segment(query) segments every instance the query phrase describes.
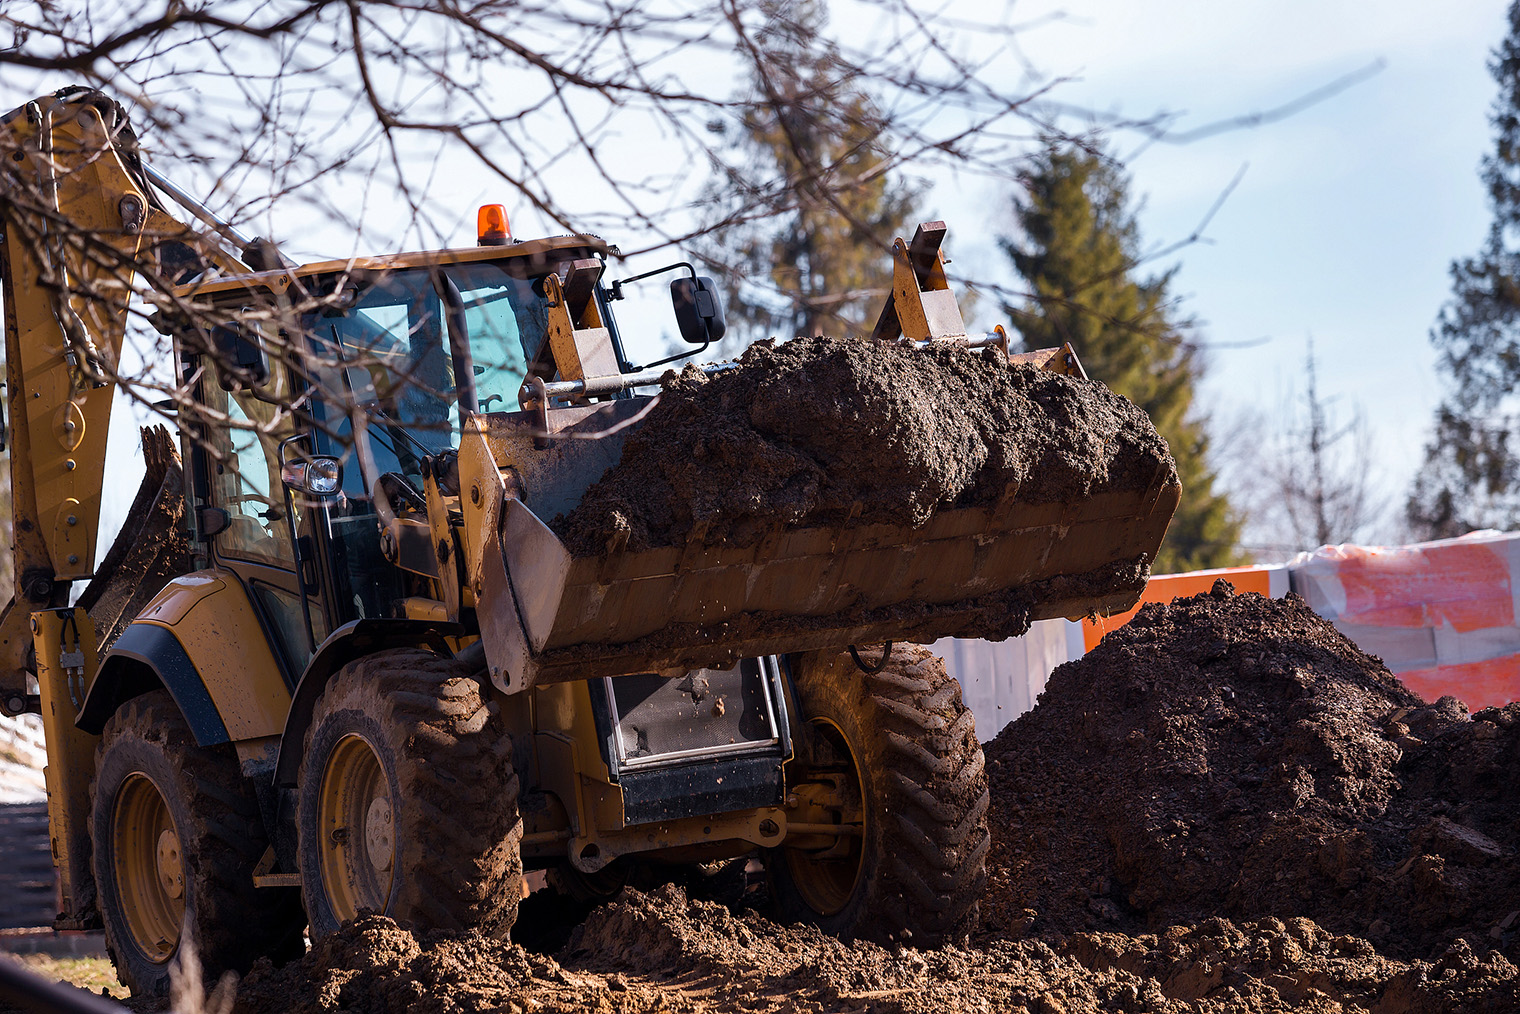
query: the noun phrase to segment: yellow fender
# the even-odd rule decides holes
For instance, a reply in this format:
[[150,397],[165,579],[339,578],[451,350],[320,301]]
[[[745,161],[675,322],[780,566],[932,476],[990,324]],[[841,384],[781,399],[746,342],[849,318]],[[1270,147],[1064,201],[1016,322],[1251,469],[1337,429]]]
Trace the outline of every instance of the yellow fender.
[[201,746],[280,735],[290,708],[291,694],[264,629],[241,582],[229,571],[211,568],[171,580],[104,654],[99,675],[91,686],[76,725],[98,735],[108,718],[126,701],[162,685],[173,696]]

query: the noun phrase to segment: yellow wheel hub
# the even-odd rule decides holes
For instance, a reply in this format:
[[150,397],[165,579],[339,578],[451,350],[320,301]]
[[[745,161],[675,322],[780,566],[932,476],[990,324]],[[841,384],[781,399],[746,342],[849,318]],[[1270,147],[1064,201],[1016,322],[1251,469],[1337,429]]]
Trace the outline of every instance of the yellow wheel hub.
[[352,919],[363,909],[385,912],[392,887],[395,857],[393,808],[388,778],[372,746],[359,735],[349,735],[340,740],[330,755],[322,777],[318,814],[321,879],[331,910],[339,921]]
[[840,727],[830,719],[820,717],[809,720],[817,733],[831,744],[844,769],[838,773],[839,805],[833,809],[834,822],[841,824],[859,822],[859,833],[840,834],[831,847],[820,849],[783,847],[784,858],[796,890],[808,907],[821,916],[835,915],[846,907],[855,891],[863,869],[864,851],[869,832],[864,782],[860,767],[858,752]]
[[156,861],[160,884],[169,898],[182,899],[184,891],[182,863],[180,857],[180,845],[178,836],[170,826],[161,832],[158,839]]
[[144,774],[134,773],[125,780],[118,794],[112,816],[113,867],[122,912],[134,945],[150,960],[157,963],[168,962],[177,947],[185,912],[185,889],[180,840],[162,793],[154,782]]

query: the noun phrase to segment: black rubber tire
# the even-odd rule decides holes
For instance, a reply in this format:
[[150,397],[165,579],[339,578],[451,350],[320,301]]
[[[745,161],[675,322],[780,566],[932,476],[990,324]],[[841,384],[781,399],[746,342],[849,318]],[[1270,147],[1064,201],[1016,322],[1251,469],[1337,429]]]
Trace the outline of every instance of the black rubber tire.
[[383,651],[348,664],[335,675],[318,700],[306,738],[298,788],[297,826],[304,899],[313,940],[335,931],[341,923],[323,882],[319,808],[323,777],[335,747],[347,737],[358,736],[368,744],[383,769],[393,816],[394,862],[388,897],[381,913],[421,929],[472,930],[505,939],[515,921],[522,888],[518,778],[512,760],[512,741],[495,703],[488,702],[466,664],[422,650],[407,648]]
[[[825,915],[811,907],[797,887],[784,848],[770,850],[767,858],[773,896],[784,918],[813,922],[833,935],[930,946],[962,940],[976,927],[986,877],[985,860],[991,841],[986,818],[989,800],[984,757],[957,681],[947,674],[942,661],[917,645],[899,644],[880,673],[864,673],[847,654],[819,653],[800,657],[793,666],[794,686],[801,710],[801,735],[812,719],[826,719],[843,732],[862,774],[867,828],[854,887],[840,911]],[[868,667],[881,659],[881,648],[860,652]]]
[[226,971],[245,973],[257,958],[267,955],[278,963],[301,955],[303,918],[298,891],[292,888],[255,888],[251,875],[269,843],[254,793],[230,744],[201,749],[169,693],[160,689],[126,702],[106,724],[96,754],[96,775],[91,788],[91,825],[94,871],[107,948],[121,982],[136,995],[162,996],[168,993],[170,966],[180,954],[184,940],[177,940],[168,960],[156,961],[137,944],[129,929],[117,875],[112,818],[125,782],[139,774],[151,779],[165,805],[179,841],[184,880],[185,914],[201,965],[203,981],[214,982]]

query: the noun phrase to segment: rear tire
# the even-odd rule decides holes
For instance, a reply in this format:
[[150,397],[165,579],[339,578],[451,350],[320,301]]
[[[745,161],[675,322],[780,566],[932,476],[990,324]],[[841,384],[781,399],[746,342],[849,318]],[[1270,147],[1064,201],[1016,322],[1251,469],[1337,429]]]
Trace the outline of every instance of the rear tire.
[[[821,752],[861,797],[865,828],[859,837],[829,850],[780,847],[768,855],[772,889],[783,917],[813,922],[835,936],[904,941],[926,947],[965,938],[976,925],[990,839],[986,818],[989,800],[983,754],[957,682],[947,674],[942,661],[916,645],[896,645],[880,673],[863,673],[848,654],[820,653],[804,656],[792,671],[806,735],[824,740]],[[881,651],[861,652],[866,666],[880,660]]]
[[255,888],[251,873],[269,844],[257,802],[230,744],[201,749],[169,693],[160,689],[127,702],[106,724],[96,756],[96,775],[91,791],[93,863],[107,947],[121,981],[136,995],[167,995],[170,964],[180,955],[184,927],[191,931],[205,981],[214,982],[224,971],[246,972],[258,957],[268,955],[278,963],[302,953],[300,896],[291,888]]
[[462,663],[418,649],[394,649],[359,659],[338,671],[319,698],[306,739],[298,789],[299,856],[305,901],[313,940],[326,935],[363,911],[378,912],[425,929],[473,930],[504,939],[514,924],[521,893],[519,782],[512,763],[512,741],[497,710]]

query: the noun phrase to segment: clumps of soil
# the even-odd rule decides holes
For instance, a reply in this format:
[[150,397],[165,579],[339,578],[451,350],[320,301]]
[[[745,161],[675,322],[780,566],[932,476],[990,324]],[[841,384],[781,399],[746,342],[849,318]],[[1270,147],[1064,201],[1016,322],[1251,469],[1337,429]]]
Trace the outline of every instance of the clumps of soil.
[[780,345],[765,341],[749,347],[734,369],[709,376],[695,367],[667,375],[660,401],[625,443],[620,461],[589,489],[577,507],[550,525],[575,556],[597,555],[625,537],[629,551],[684,544],[696,534],[707,544],[751,545],[779,527],[872,523],[921,526],[939,509],[996,504],[1011,487],[1022,503],[1066,502],[1108,490],[1148,490],[1161,472],[1176,473],[1166,445],[1143,412],[1100,384],[1011,363],[996,349],[939,348],[920,351],[903,344],[850,339],[801,338]]
[[433,934],[420,939],[383,917],[364,916],[282,971],[259,968],[241,985],[237,1014],[304,1014],[308,1012],[503,1011],[705,1012],[927,1014],[953,1010],[1033,1014],[1138,1011],[1194,1014],[1365,1009],[1387,1014],[1514,1009],[1520,972],[1497,952],[1479,952],[1459,940],[1432,962],[1405,963],[1381,957],[1365,939],[1333,935],[1305,918],[1236,923],[1220,918],[1152,934],[1083,933],[1046,940],[996,941],[984,949],[952,946],[929,950],[840,941],[806,925],[781,926],[759,915],[689,899],[679,886],[669,884],[647,894],[628,889],[592,913],[554,959],[468,934]]
[[303,958],[277,969],[262,958],[239,985],[233,1014],[449,1014],[464,1010],[523,1010],[529,994],[542,994],[535,1010],[581,1010],[580,1005],[542,1005],[568,986],[573,994],[578,988],[552,959],[529,953],[518,946],[472,933],[432,933],[419,936],[385,916],[362,915],[314,945]]
[[1035,709],[1011,724],[986,748],[992,791],[991,889],[983,907],[988,939],[1106,930],[1135,933],[1222,916],[1238,919],[1309,917],[1332,933],[1369,937],[1384,954],[1406,957],[1438,956],[1458,937],[1476,954],[1493,947],[1512,952],[1520,918],[1520,704],[1472,716],[1454,699],[1428,706],[1293,595],[1279,601],[1253,594],[1237,596],[1221,581],[1210,594],[1145,608],[1084,658],[1056,669]]
[[145,470],[138,492],[112,545],[96,567],[96,576],[89,582],[77,602],[95,622],[102,649],[114,641],[169,580],[190,571],[190,554],[185,522],[186,509],[182,470],[173,437],[163,425],[140,428]]

